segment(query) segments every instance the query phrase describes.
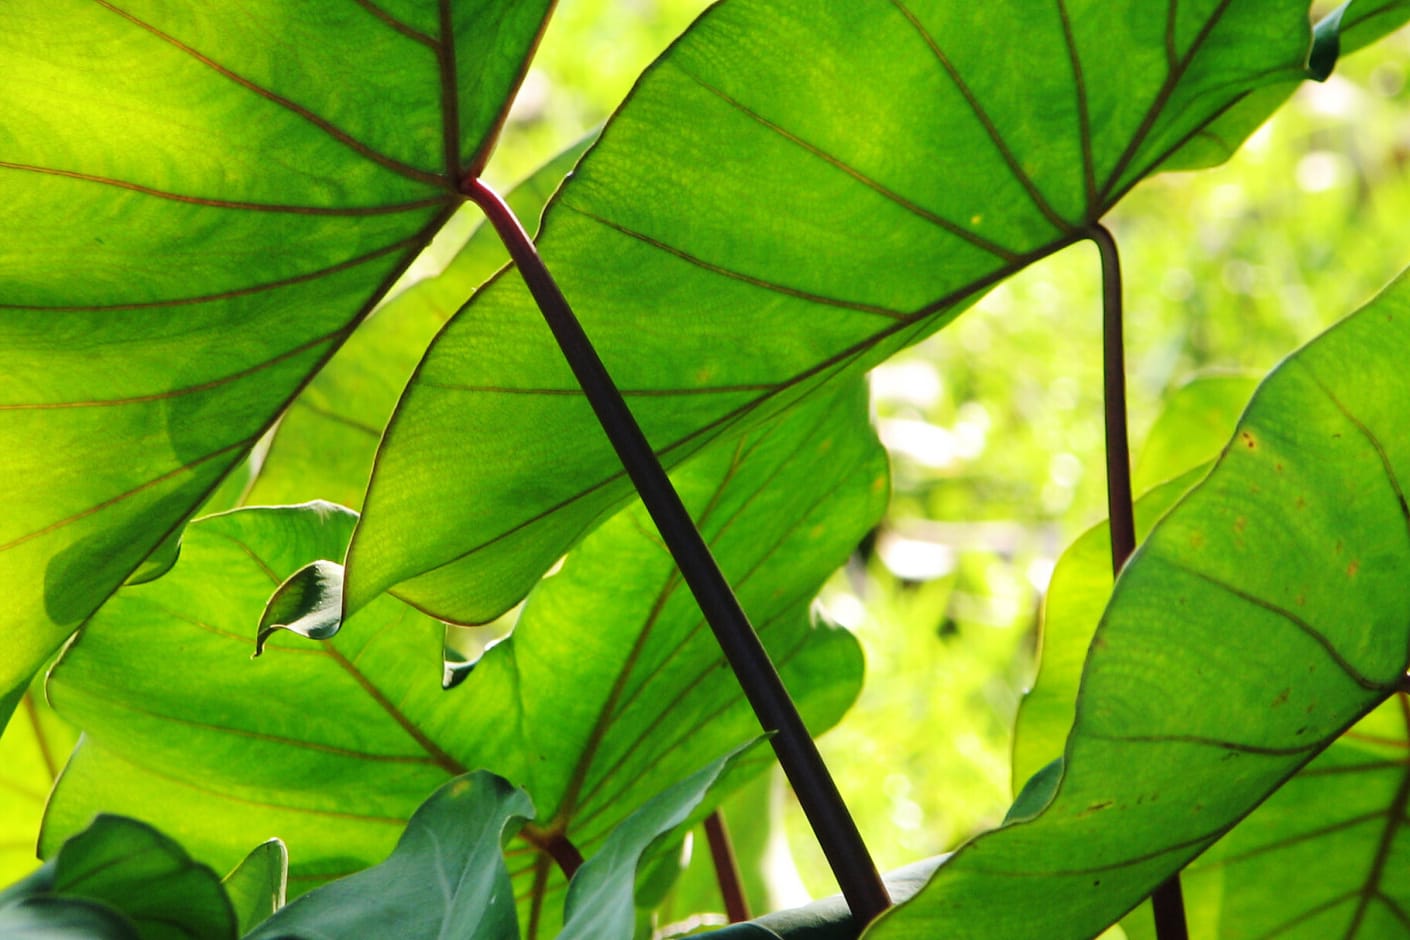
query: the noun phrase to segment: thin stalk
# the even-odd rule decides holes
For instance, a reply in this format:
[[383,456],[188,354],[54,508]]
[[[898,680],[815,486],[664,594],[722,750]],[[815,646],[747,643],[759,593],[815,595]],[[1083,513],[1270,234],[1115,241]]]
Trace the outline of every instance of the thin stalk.
[[749,920],[751,915],[743,887],[741,874],[722,812],[717,809],[705,819],[704,825],[711,856],[729,923],[737,923]]
[[866,924],[890,906],[890,898],[856,826],[807,729],[757,635],[619,391],[528,236],[505,202],[479,179],[464,183],[465,196],[480,206],[506,246],[590,404],[688,585],[764,730],[772,732],[770,740],[857,923]]
[[[1119,254],[1114,238],[1106,228],[1098,224],[1091,228],[1090,235],[1099,250],[1102,268],[1104,401],[1108,508],[1113,576],[1118,575],[1135,549],[1136,540],[1130,466],[1124,359],[1124,309]],[[1179,872],[1175,872],[1158,886],[1151,897],[1157,940],[1189,940]]]

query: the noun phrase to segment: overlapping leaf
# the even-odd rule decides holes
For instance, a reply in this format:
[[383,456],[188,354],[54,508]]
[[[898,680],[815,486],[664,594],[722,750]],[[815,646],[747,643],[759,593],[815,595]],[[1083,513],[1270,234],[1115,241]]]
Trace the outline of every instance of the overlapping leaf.
[[[244,502],[249,505],[292,504],[321,498],[359,509],[379,437],[401,391],[433,335],[480,285],[509,258],[490,226],[481,224],[442,274],[413,284],[376,312],[309,383],[282,418]],[[588,145],[585,140],[551,160],[508,194],[506,199],[521,218],[536,221],[544,204]],[[470,205],[460,212],[482,221],[478,209]]]
[[[89,736],[64,774],[46,821],[45,844],[51,846],[101,806],[151,820],[179,836],[198,858],[229,868],[255,839],[278,835],[290,846],[291,894],[379,859],[419,801],[449,776],[485,766],[525,787],[539,809],[538,821],[524,827],[510,858],[517,890],[538,913],[525,913],[540,932],[551,931],[561,908],[562,880],[545,855],[567,840],[588,855],[631,809],[757,732],[756,723],[673,566],[640,509],[624,514],[584,543],[532,596],[512,637],[489,650],[467,680],[448,693],[440,689],[441,625],[388,596],[374,602],[324,645],[276,633],[259,661],[249,658],[263,601],[282,577],[316,558],[340,555],[354,517],[331,507],[244,510],[207,518],[189,527],[181,562],[162,580],[120,591],[72,645],[50,678],[50,696]],[[820,400],[788,426],[713,450],[676,479],[814,729],[836,721],[860,686],[860,650],[845,631],[809,624],[809,598],[882,510],[886,493],[883,454],[866,427],[864,391],[858,384],[833,401]]]
[[[1160,880],[1208,847],[1351,726],[1403,686],[1410,640],[1410,515],[1402,482],[1410,473],[1410,439],[1403,434],[1410,388],[1403,365],[1410,353],[1410,278],[1403,277],[1378,299],[1286,361],[1262,386],[1215,469],[1154,531],[1119,578],[1086,665],[1059,791],[1043,814],[980,838],[959,852],[912,903],[883,918],[867,935],[882,938],[949,936],[1090,936],[1135,906]],[[1403,883],[1384,877],[1404,821],[1406,764],[1361,753],[1328,756],[1328,764],[1360,763],[1362,797],[1325,824],[1336,837],[1347,836],[1371,792],[1382,809],[1368,822],[1372,837],[1337,857],[1361,862],[1309,899],[1282,892],[1282,909],[1291,922],[1305,917],[1304,935],[1403,936]],[[1292,850],[1319,825],[1306,817],[1281,830],[1282,847]],[[1296,806],[1302,792],[1295,784],[1284,799]],[[1233,907],[1230,926],[1249,909]]]
[[[1300,76],[1311,43],[1306,0],[1215,0],[1157,5],[1141,2],[1059,3],[874,0],[803,4],[784,0],[730,0],[713,8],[650,70],[550,206],[540,247],[654,444],[669,461],[679,461],[715,437],[779,412],[839,374],[855,372],[936,328],[982,288],[1075,240],[1122,195],[1250,93]],[[352,610],[393,584],[424,608],[459,622],[486,621],[511,605],[562,551],[625,499],[628,487],[525,290],[514,277],[500,277],[440,334],[391,422],[349,558],[348,601]]]
[[0,714],[7,715],[33,670],[213,489],[434,233],[458,199],[453,184],[483,158],[550,4],[545,0],[375,4],[269,0],[171,5],[144,0],[16,0],[0,12],[0,195],[6,236],[0,247],[0,441],[0,577],[8,591],[2,629],[8,654],[0,662]]

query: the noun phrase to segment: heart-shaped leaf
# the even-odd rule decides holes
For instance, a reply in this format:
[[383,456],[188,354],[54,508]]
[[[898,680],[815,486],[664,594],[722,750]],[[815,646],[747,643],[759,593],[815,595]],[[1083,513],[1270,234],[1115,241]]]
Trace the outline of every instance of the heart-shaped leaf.
[[[801,4],[782,0],[728,0],[713,7],[649,71],[550,205],[539,247],[652,442],[668,463],[680,462],[720,435],[739,433],[844,374],[854,374],[937,329],[985,287],[1077,240],[1134,184],[1176,156],[1224,113],[1257,90],[1301,77],[1311,42],[1306,0],[1224,0],[1168,7],[1144,2],[1061,3],[862,0]],[[511,606],[564,550],[628,498],[629,486],[519,279],[502,275],[440,333],[389,424],[348,561],[348,609],[395,585],[419,607],[456,622],[484,622]]]
[[482,164],[550,6],[549,0],[480,0],[432,5],[225,0],[192,4],[18,0],[6,4],[0,39],[0,109],[6,124],[0,147],[0,197],[7,235],[1,248],[0,347],[7,351],[0,382],[0,580],[8,589],[2,628],[8,653],[0,663],[0,714],[7,715],[33,671],[153,550],[176,532],[406,267],[458,204],[457,182]]
[[[757,724],[643,511],[636,507],[589,537],[531,597],[511,637],[489,649],[465,681],[448,693],[439,687],[443,626],[391,597],[380,598],[353,618],[332,640],[315,645],[281,631],[269,639],[263,658],[249,659],[254,622],[282,576],[318,558],[337,557],[350,532],[352,513],[317,506],[242,510],[203,519],[188,527],[182,559],[169,575],[150,584],[124,589],[88,624],[50,675],[49,696],[88,733],[49,806],[44,843],[50,847],[100,806],[159,822],[213,866],[229,868],[253,839],[279,835],[291,848],[291,894],[381,859],[417,802],[443,781],[474,766],[493,770],[523,786],[540,809],[540,821],[524,826],[509,858],[517,890],[539,913],[524,918],[540,936],[556,929],[565,882],[552,863],[552,852],[590,853],[626,815],[669,785],[757,734]],[[836,721],[860,687],[861,653],[849,633],[809,622],[809,598],[879,515],[886,499],[884,455],[867,429],[865,393],[859,382],[833,401],[820,399],[795,421],[703,455],[675,478],[815,731]]]
[[[1041,815],[980,838],[960,851],[913,902],[881,918],[867,936],[899,937],[1090,936],[1132,908],[1163,879],[1202,852],[1350,727],[1404,686],[1410,638],[1410,513],[1401,481],[1410,473],[1410,439],[1402,433],[1410,397],[1410,277],[1403,276],[1379,298],[1288,359],[1263,383],[1216,467],[1155,529],[1124,569],[1090,648],[1057,796]],[[1309,905],[1285,901],[1283,909],[1306,920],[1312,933],[1335,923],[1332,933],[1353,936],[1373,916],[1388,924],[1401,892],[1385,878],[1384,853],[1402,827],[1404,802],[1392,785],[1405,779],[1403,766],[1381,777],[1368,773],[1357,780],[1363,788],[1379,787],[1390,811],[1370,823],[1375,838],[1361,842],[1360,873],[1348,875],[1355,887]]]

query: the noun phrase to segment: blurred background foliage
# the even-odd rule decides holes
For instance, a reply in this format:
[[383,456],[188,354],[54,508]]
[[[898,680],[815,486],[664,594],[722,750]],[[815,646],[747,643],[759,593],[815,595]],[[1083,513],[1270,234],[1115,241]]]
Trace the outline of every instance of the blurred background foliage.
[[[1105,515],[1101,412],[1099,271],[1096,250],[1082,243],[1036,266],[992,291],[951,326],[872,373],[876,426],[893,459],[893,496],[888,516],[823,592],[817,612],[856,631],[868,655],[868,678],[862,700],[821,745],[880,865],[889,869],[945,850],[1000,821],[1013,796],[1009,757],[1014,713],[1034,671],[1043,591],[1061,548]],[[1142,185],[1106,220],[1122,247],[1126,289],[1130,411],[1136,453],[1166,398],[1193,376],[1212,372],[1265,373],[1283,356],[1364,302],[1410,261],[1410,34],[1402,33],[1343,61],[1326,84],[1307,84],[1227,165],[1198,173],[1162,175]],[[562,0],[486,175],[503,190],[606,119],[643,68],[708,5],[704,0]],[[752,895],[757,907],[788,905],[836,889],[805,824],[776,779],[746,788],[727,805]],[[703,839],[697,837],[695,857],[662,919],[715,906]]]

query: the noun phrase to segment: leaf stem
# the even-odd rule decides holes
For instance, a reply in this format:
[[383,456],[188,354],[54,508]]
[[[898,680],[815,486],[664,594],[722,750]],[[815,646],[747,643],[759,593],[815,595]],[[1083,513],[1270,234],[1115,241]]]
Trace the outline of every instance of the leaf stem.
[[869,922],[890,906],[890,898],[857,828],[806,727],[763,646],[631,412],[526,232],[502,198],[477,178],[463,183],[465,195],[483,210],[504,243],[699,606],[764,730],[773,732],[770,740],[858,925]]
[[743,887],[741,874],[722,812],[718,808],[704,820],[704,827],[726,914],[730,923],[738,923],[749,920],[751,915]]
[[[1100,254],[1102,271],[1104,400],[1108,510],[1113,574],[1117,576],[1135,549],[1136,539],[1130,465],[1125,379],[1123,286],[1117,245],[1109,230],[1095,223],[1089,233]],[[1175,872],[1157,887],[1151,898],[1158,940],[1189,940],[1179,872]]]

